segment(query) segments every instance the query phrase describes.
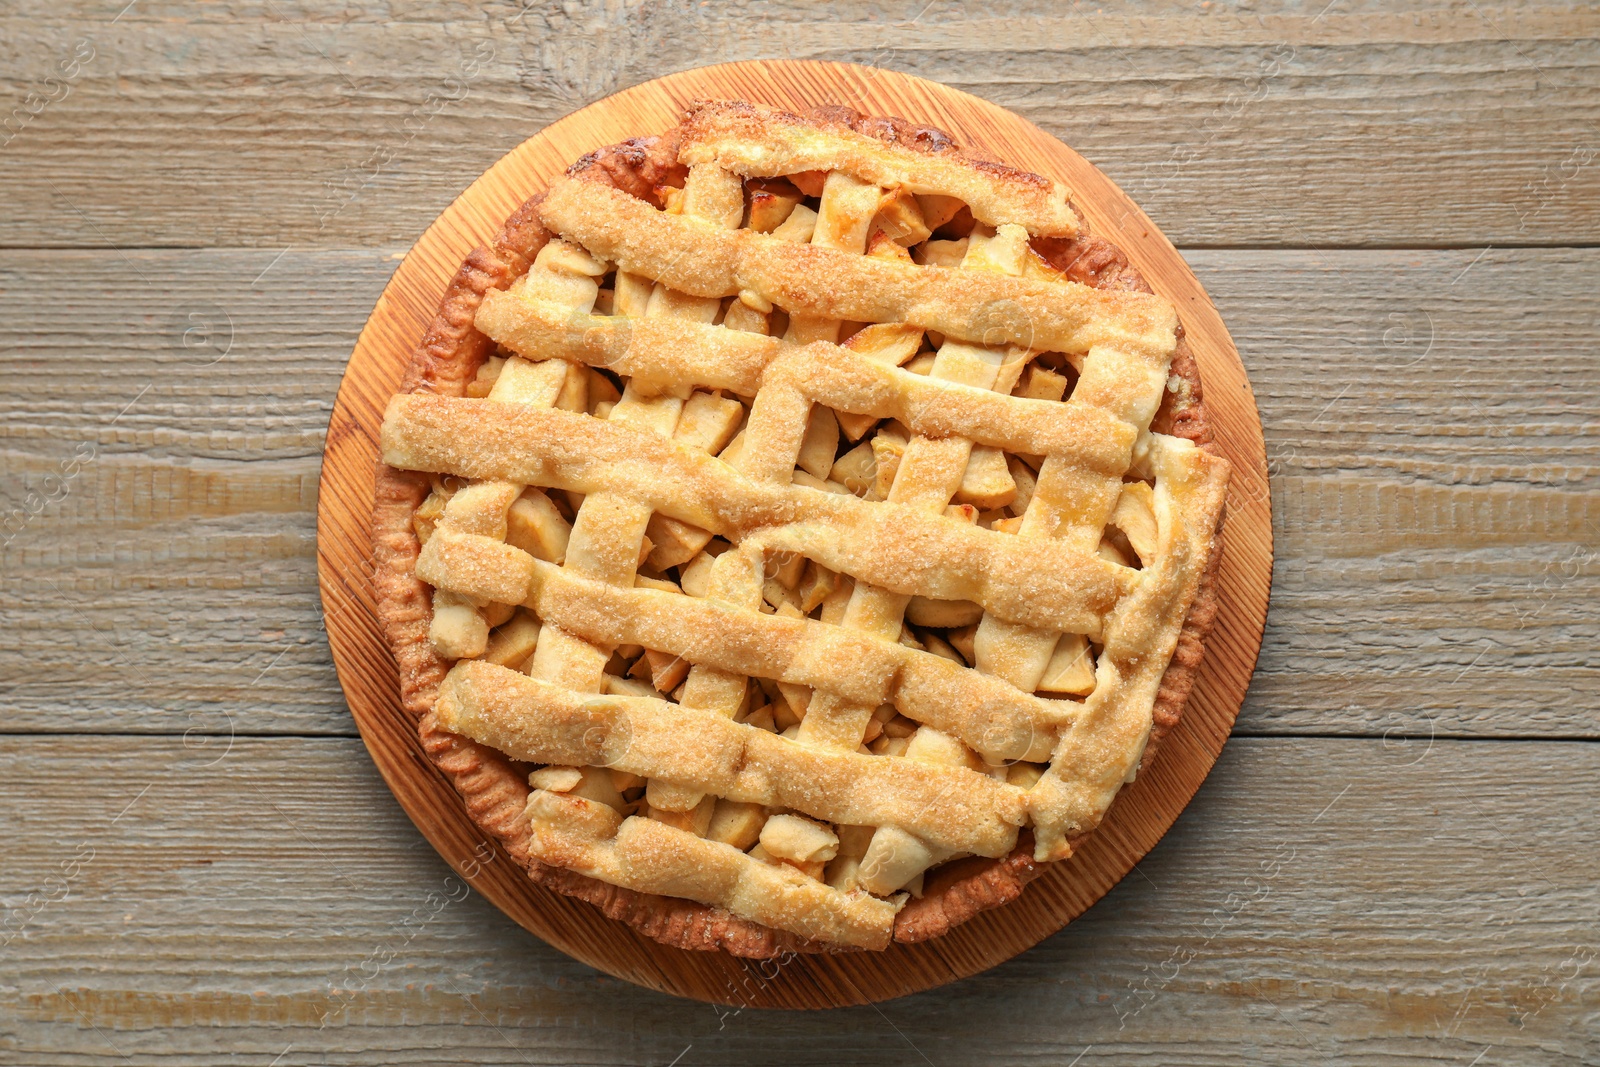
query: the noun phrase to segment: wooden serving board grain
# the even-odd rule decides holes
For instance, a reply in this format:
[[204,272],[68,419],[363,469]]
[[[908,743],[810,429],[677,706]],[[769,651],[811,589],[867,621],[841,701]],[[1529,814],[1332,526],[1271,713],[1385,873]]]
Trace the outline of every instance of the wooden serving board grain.
[[[761,61],[713,66],[661,78],[611,96],[554,123],[517,147],[471,185],[424,233],[394,273],[359,338],[340,389],[327,436],[318,507],[318,566],[328,637],[347,700],[373,759],[406,812],[441,855],[514,920],[552,945],[609,974],[665,992],[742,1007],[816,1008],[880,1001],[944,984],[1001,963],[1060,929],[1106,893],[1168,831],[1209,771],[1229,734],[1257,659],[1271,582],[1272,531],[1261,425],[1243,367],[1216,310],[1183,260],[1152,222],[1112,182],[1076,153],[1018,116],[970,95],[907,75],[855,65],[806,61]],[[422,755],[411,718],[399,707],[397,670],[375,619],[370,577],[370,519],[378,429],[384,409],[448,282],[468,252],[489,239],[515,208],[591,149],[674,126],[688,102],[702,98],[739,98],[794,109],[831,102],[938,126],[990,158],[1010,162],[1064,181],[1094,230],[1120,245],[1158,293],[1175,302],[1199,364],[1217,444],[1233,465],[1220,582],[1222,605],[1194,696],[1151,770],[1123,791],[1101,828],[1072,859],[1047,871],[1012,905],[984,914],[933,943],[859,953],[757,962],[660,946],[589,906],[533,886],[466,816],[455,791]]]

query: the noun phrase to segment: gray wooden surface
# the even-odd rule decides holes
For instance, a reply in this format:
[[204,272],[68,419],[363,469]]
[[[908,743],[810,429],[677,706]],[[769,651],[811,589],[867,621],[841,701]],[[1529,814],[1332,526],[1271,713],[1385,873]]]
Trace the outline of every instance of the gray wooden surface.
[[[1593,9],[1357,3],[1090,6],[830,5],[314,3],[17,2],[0,10],[0,82],[11,118],[0,135],[0,626],[0,1064],[905,1063],[1600,1064],[1600,624],[1600,360],[1594,341],[1600,265],[1600,15]],[[542,124],[620,87],[703,63],[766,56],[852,60],[935,78],[1012,107],[1081,150],[1133,194],[1183,249],[1234,332],[1261,406],[1272,470],[1278,561],[1262,662],[1233,739],[1194,805],[1138,871],[1065,932],[995,971],[937,992],[828,1015],[739,1013],[671,1000],[597,975],[523,934],[455,878],[398,811],[353,732],[321,634],[312,523],[322,431],[354,336],[408,242],[482,169]]]

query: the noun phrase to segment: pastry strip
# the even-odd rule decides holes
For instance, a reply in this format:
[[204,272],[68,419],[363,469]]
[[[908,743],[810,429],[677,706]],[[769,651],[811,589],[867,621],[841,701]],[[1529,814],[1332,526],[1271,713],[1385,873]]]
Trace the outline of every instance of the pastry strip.
[[1155,508],[1158,532],[1154,559],[1140,572],[1142,580],[1108,620],[1095,688],[1084,703],[1082,715],[1063,734],[1048,770],[1028,794],[1038,860],[1060,859],[1072,854],[1068,838],[1094,830],[1126,780],[1137,767],[1151,728],[1151,707],[1204,572],[1226,487],[1228,464],[1180,439],[1153,434],[1151,464],[1156,477]]
[[879,186],[953,197],[967,204],[978,221],[991,225],[1017,224],[1043,236],[1071,236],[1079,231],[1078,217],[1068,202],[1068,189],[1050,179],[997,164],[985,164],[981,169],[963,157],[912,150],[843,128],[818,126],[781,111],[737,102],[700,102],[690,109],[679,158],[688,164],[710,162],[744,175],[770,177],[805,171],[844,171]]
[[648,698],[582,695],[489,663],[466,660],[451,670],[441,689],[438,711],[442,724],[524,761],[573,766],[601,766],[681,784],[731,800],[797,810],[826,821],[854,825],[900,825],[947,849],[997,856],[1010,850],[1027,809],[1022,790],[964,768],[877,757],[798,743],[708,711]]
[[755,541],[768,550],[795,552],[893,592],[945,600],[970,600],[1007,619],[1082,633],[1098,633],[1101,620],[1136,573],[1058,543],[1022,544],[1017,538],[893,503],[867,501],[797,486],[753,482],[717,459],[685,450],[658,435],[567,412],[515,408],[478,401],[413,394],[393,399],[381,429],[384,461],[396,467],[559,488],[581,493],[618,492],[654,510],[737,541]]
[[[565,566],[576,574],[597,578],[615,586],[632,587],[654,509],[625,486],[588,491],[577,511]],[[571,690],[596,692],[605,684],[603,670],[612,650],[553,627],[560,643],[549,657],[543,633],[529,672],[536,678],[566,683]],[[662,391],[652,390],[645,382],[630,380],[605,423],[642,431],[654,441],[672,438],[690,390],[685,385]],[[693,168],[684,191],[685,213],[708,227],[737,226],[743,209],[743,188],[738,179],[714,167]],[[712,323],[721,309],[718,299],[685,296],[657,283],[642,309],[645,317],[678,318]],[[576,679],[572,679],[569,664],[581,664],[587,669]],[[549,809],[553,819],[570,809],[557,804]],[[637,283],[619,275],[618,288]],[[623,311],[637,313],[641,308],[624,306]],[[544,793],[535,789],[534,802]],[[531,810],[543,810],[531,801]]]
[[531,359],[561,358],[606,368],[646,382],[687,382],[753,397],[768,384],[797,387],[805,398],[837,410],[899,420],[915,433],[931,437],[957,436],[1014,453],[1070,455],[1078,463],[1119,476],[1128,466],[1136,431],[1127,421],[1081,401],[1047,401],[1014,397],[906,371],[842,346],[819,342],[794,347],[774,338],[675,320],[629,320],[570,313],[556,306],[491,291],[477,314],[476,325],[497,341]]
[[822,942],[878,950],[889,944],[898,903],[875,898],[863,892],[842,893],[789,867],[760,862],[730,846],[703,839],[644,817],[623,818],[610,807],[578,797],[539,790],[531,796],[527,810],[532,848],[550,862],[611,884],[644,893],[677,896],[722,909],[764,925]]
[[1011,343],[1039,351],[1083,352],[1097,344],[1116,344],[1160,357],[1173,351],[1177,321],[1170,303],[1140,292],[1099,290],[1083,285],[895,262],[812,245],[800,245],[747,230],[719,231],[660,211],[616,189],[582,178],[565,178],[551,186],[540,213],[548,226],[622,268],[697,296],[722,298],[748,290],[792,313],[865,322],[905,322],[976,344]]

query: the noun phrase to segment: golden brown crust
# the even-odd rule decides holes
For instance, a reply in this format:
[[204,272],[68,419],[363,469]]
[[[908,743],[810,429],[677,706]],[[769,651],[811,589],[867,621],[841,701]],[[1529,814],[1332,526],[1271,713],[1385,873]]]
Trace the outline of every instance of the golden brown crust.
[[713,162],[748,175],[770,177],[808,171],[846,170],[877,185],[906,188],[915,193],[952,196],[966,203],[974,218],[989,225],[1026,224],[1031,232],[1071,237],[1082,225],[1068,200],[1068,190],[1049,179],[996,162],[966,157],[942,132],[926,127],[914,128],[898,119],[863,120],[848,108],[818,108],[807,118],[742,102],[702,101],[693,105],[683,126],[682,157],[687,164]]
[[[804,940],[686,900],[639,893],[540,862],[529,854],[525,809],[530,793],[523,766],[491,748],[440,728],[431,709],[448,664],[429,645],[430,590],[414,573],[420,547],[411,516],[428,491],[427,477],[378,464],[373,524],[374,580],[382,623],[399,663],[403,706],[418,718],[423,749],[457,787],[474,822],[495,836],[538,884],[596,905],[607,915],[662,943],[686,949],[726,951],[738,956],[769,957],[790,952],[837,951],[837,946]],[[460,396],[493,346],[471,323],[487,291],[505,287],[524,270],[548,239],[534,198],[516,212],[488,247],[472,252],[448,288],[439,312],[413,357],[400,391]],[[903,908],[895,921],[894,940],[910,943],[935,938],[978,913],[1014,900],[1042,868],[1026,835],[1011,854],[999,860],[968,859],[931,871],[923,896]],[[662,187],[681,185],[684,169],[677,159],[681,128],[658,138],[639,138],[587,155],[569,170],[657,205]],[[1203,641],[1216,612],[1215,574],[1221,551],[1217,541],[1156,698],[1150,737],[1141,762],[1144,768],[1180,717],[1203,655]],[[1035,248],[1070,279],[1104,289],[1151,291],[1118,248],[1080,228],[1071,236],[1036,238]],[[1210,441],[1198,371],[1180,327],[1169,387],[1151,428],[1207,446]],[[847,108],[829,105],[795,121],[848,129],[894,146],[970,160],[944,132],[898,119],[864,117]],[[985,160],[979,166],[994,173],[1021,174]]]
[[963,341],[1013,342],[1029,348],[1079,352],[1106,343],[1168,356],[1176,321],[1171,305],[1136,292],[1005,277],[989,272],[931,268],[793,242],[747,230],[711,230],[696,221],[658,211],[629,195],[582,180],[558,182],[547,194],[540,215],[564,235],[626,271],[645,275],[692,296],[719,298],[752,291],[797,313],[872,322],[904,321]]

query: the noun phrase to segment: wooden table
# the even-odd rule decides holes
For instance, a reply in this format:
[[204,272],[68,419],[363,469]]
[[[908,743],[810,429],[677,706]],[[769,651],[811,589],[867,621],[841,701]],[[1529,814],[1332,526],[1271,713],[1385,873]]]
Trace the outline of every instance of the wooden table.
[[[968,15],[955,3],[859,6],[439,4],[23,2],[0,13],[0,72],[12,110],[0,138],[0,350],[5,364],[0,765],[0,1063],[929,1063],[1600,1063],[1600,625],[1600,364],[1594,341],[1600,249],[1600,17],[1591,11],[1315,2],[1282,10],[1058,7]],[[326,417],[355,334],[409,242],[476,175],[530,132],[607,92],[674,69],[761,55],[851,60],[935,78],[1017,110],[1101,164],[1182,247],[1239,342],[1267,428],[1278,560],[1265,648],[1234,739],[1179,825],[1119,888],[1063,933],[986,975],[914,998],[823,1015],[738,1012],[673,1000],[602,977],[530,938],[467,890],[417,834],[376,776],[343,704],[322,633],[314,571],[313,499]]]

